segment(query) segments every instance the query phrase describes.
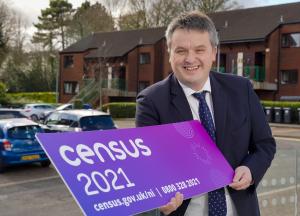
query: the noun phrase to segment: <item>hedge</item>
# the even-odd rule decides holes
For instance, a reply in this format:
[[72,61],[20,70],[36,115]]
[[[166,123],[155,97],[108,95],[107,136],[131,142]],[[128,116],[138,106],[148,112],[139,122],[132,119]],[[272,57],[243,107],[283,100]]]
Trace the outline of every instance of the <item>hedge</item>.
[[[102,110],[111,114],[113,118],[134,118],[135,116],[136,107],[136,103],[132,102],[117,102],[113,103],[109,103],[105,104],[102,106]],[[297,118],[296,117],[297,112],[297,108],[300,108],[300,102],[280,101],[261,101],[261,104],[265,107],[280,107],[285,108],[283,107],[288,107],[292,108],[293,115],[293,119]]]
[[55,103],[56,101],[56,96],[55,92],[23,92],[19,93],[7,93],[8,96],[10,100],[10,104],[13,105],[17,105],[15,106],[22,105],[28,103]]
[[298,108],[300,108],[300,102],[288,101],[261,101],[262,105],[265,107],[280,107],[284,108],[285,107],[289,107],[296,110]]
[[136,104],[135,102],[115,102],[113,103],[108,103],[103,105],[102,108],[103,111],[108,112],[112,115],[113,118],[135,118]]

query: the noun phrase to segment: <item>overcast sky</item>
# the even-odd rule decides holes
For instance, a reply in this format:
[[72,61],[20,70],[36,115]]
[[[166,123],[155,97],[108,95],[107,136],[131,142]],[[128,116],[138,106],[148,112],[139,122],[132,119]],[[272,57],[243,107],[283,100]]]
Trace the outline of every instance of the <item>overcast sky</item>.
[[[41,9],[47,8],[49,4],[49,0],[4,0],[5,2],[9,2],[10,6],[14,8],[24,14],[27,19],[29,25],[30,25],[34,22],[37,22],[37,18],[40,13]],[[295,0],[237,0],[238,3],[246,8],[247,7],[252,7],[268,5],[279,4],[294,2],[298,2]],[[71,2],[73,6],[73,8],[75,8],[81,5],[81,3],[85,1],[86,0],[69,0],[70,4]],[[93,0],[90,2],[94,2],[98,0]]]

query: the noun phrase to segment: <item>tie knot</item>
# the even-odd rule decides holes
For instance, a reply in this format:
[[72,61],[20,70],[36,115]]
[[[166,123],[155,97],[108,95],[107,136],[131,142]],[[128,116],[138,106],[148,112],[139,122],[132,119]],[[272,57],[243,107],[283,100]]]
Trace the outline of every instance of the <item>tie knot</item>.
[[200,101],[204,101],[203,100],[205,101],[205,96],[207,91],[203,91],[198,93],[193,93],[192,95]]

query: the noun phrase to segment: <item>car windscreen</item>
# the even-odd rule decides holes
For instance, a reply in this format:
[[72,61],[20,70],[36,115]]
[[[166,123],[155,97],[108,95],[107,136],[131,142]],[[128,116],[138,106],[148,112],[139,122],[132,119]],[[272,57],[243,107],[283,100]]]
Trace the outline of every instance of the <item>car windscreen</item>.
[[17,118],[26,118],[26,116],[25,116],[19,112],[15,111],[0,111],[0,119],[4,119]]
[[9,129],[8,128],[7,136],[8,134],[8,138],[17,139],[32,139],[34,138],[36,133],[41,132],[42,132],[42,128],[36,125],[29,125],[27,126],[23,126],[13,127]]
[[82,117],[80,120],[80,127],[81,127],[83,131],[90,130],[97,130],[114,129],[115,127],[115,126],[112,119],[110,115],[102,115],[98,116],[92,116]]

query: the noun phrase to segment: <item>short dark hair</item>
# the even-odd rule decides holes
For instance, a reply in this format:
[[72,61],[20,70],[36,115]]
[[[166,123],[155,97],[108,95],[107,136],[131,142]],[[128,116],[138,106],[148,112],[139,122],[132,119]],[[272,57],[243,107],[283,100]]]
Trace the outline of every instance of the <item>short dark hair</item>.
[[212,20],[206,15],[205,14],[198,11],[193,11],[191,12],[185,12],[181,14],[177,17],[172,20],[168,26],[165,35],[167,42],[168,50],[170,50],[171,44],[171,40],[172,36],[176,29],[198,30],[203,32],[207,32],[209,33],[210,41],[212,46],[215,47],[218,45],[219,41],[217,32],[214,24]]

